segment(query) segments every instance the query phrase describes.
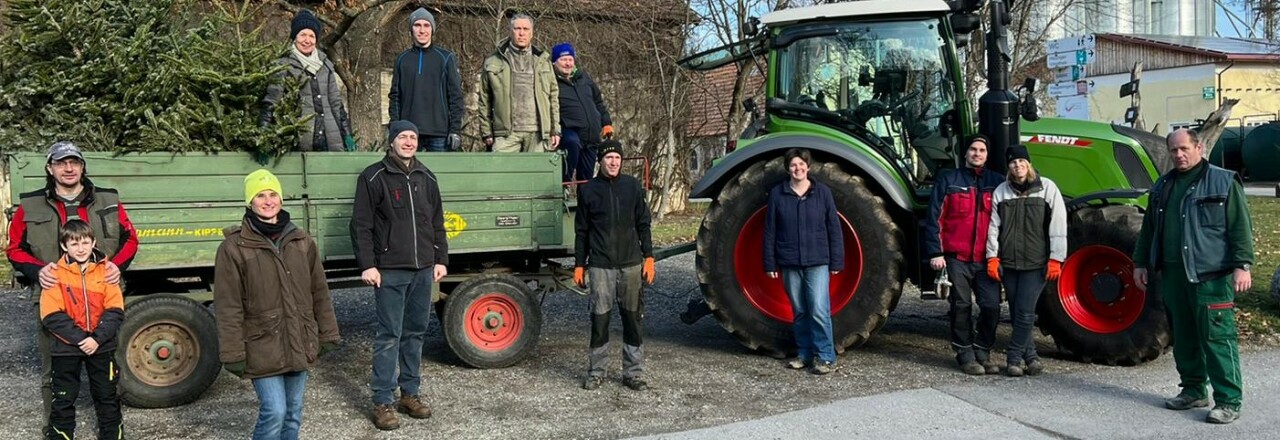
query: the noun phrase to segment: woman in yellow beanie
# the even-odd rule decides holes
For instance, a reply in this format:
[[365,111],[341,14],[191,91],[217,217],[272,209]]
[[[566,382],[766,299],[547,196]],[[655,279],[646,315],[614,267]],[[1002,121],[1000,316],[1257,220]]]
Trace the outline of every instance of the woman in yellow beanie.
[[226,228],[224,241],[218,249],[215,265],[214,302],[219,331],[220,359],[226,370],[241,378],[251,379],[260,403],[258,418],[252,439],[297,439],[301,423],[302,399],[309,366],[325,353],[337,347],[340,337],[324,272],[315,242],[305,231],[291,223],[289,213],[282,208],[282,187],[278,178],[265,168],[245,176],[244,184],[247,209],[241,225]]

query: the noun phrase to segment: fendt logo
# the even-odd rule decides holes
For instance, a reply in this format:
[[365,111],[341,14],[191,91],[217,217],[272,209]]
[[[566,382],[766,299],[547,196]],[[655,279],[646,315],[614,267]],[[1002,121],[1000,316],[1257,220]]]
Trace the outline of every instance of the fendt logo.
[[1091,145],[1092,141],[1081,139],[1078,137],[1053,135],[1034,135],[1028,137],[1026,136],[1022,137],[1023,142],[1030,143],[1064,145],[1078,147],[1087,147]]

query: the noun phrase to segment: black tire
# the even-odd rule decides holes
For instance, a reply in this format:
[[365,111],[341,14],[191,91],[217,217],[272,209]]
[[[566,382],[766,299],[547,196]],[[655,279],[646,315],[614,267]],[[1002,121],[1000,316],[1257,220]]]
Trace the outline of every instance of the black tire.
[[[458,285],[446,299],[444,307],[443,332],[449,347],[464,363],[476,368],[502,368],[516,364],[531,354],[535,348],[539,337],[541,325],[541,313],[539,305],[525,283],[510,275],[490,274],[476,276]],[[490,310],[486,315],[478,316],[479,307]]]
[[[738,238],[753,215],[767,205],[767,197],[771,188],[786,179],[783,156],[756,163],[729,181],[707,211],[698,233],[696,262],[701,290],[717,321],[746,347],[775,355],[795,351],[795,343],[791,324],[771,316],[753,304],[744,291],[739,279],[750,279],[763,275],[763,262],[743,264],[746,269],[760,272],[739,276],[735,259]],[[898,278],[903,259],[900,249],[900,231],[887,212],[882,199],[871,192],[861,177],[849,173],[835,163],[825,163],[816,157],[810,165],[810,176],[831,188],[837,208],[853,227],[861,244],[862,271],[852,298],[842,307],[832,303],[833,340],[837,352],[863,344],[886,323],[891,304],[901,295],[901,284]],[[855,276],[850,272],[841,276]]]
[[[1066,267],[1074,265],[1072,259],[1081,248],[1100,245],[1114,248],[1126,257],[1127,266],[1113,272],[1064,270],[1063,279],[1049,283],[1039,303],[1039,325],[1043,333],[1051,335],[1059,347],[1084,361],[1109,365],[1135,365],[1155,359],[1172,343],[1165,305],[1153,277],[1145,293],[1132,286],[1132,261],[1127,259],[1132,255],[1142,223],[1143,213],[1133,206],[1111,205],[1083,207],[1069,214],[1068,244],[1069,250]],[[1067,311],[1062,298],[1074,295],[1066,279],[1075,272],[1079,272],[1072,284],[1098,286],[1102,296],[1094,296],[1099,302],[1120,306],[1122,301],[1132,301],[1138,298],[1128,295],[1142,295],[1145,300],[1140,311],[1134,306],[1134,312],[1125,316],[1136,316],[1130,324],[1121,328],[1122,322],[1108,332],[1093,331],[1083,325]],[[1119,300],[1117,293],[1126,298]],[[1080,296],[1088,295],[1081,290]]]
[[141,299],[126,306],[126,319],[120,329],[118,337],[119,345],[115,356],[121,372],[119,387],[121,397],[126,404],[140,408],[163,408],[187,404],[199,398],[215,380],[221,368],[217,336],[218,331],[214,315],[201,303],[179,296],[158,294]]

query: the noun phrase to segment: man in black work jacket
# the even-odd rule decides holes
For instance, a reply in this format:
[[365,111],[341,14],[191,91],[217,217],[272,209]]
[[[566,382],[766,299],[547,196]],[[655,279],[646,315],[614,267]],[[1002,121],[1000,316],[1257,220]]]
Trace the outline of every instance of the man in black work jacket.
[[647,390],[647,383],[640,378],[643,371],[643,356],[641,328],[643,305],[641,279],[652,285],[655,273],[650,230],[650,214],[645,198],[645,190],[636,178],[621,174],[622,147],[619,142],[610,140],[601,144],[602,172],[581,188],[575,222],[576,237],[574,281],[580,286],[586,287],[586,267],[590,270],[591,330],[588,377],[584,380],[583,389],[593,390],[599,387],[604,378],[608,354],[609,321],[614,301],[618,302],[623,325],[623,384],[635,391]]

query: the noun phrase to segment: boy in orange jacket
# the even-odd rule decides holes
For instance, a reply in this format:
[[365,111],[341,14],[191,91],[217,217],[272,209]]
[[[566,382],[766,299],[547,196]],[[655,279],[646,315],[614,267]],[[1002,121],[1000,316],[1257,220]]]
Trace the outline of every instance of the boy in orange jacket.
[[119,371],[113,360],[118,330],[124,319],[124,304],[120,286],[107,282],[103,255],[94,249],[95,241],[92,228],[82,220],[69,220],[62,228],[59,239],[64,255],[58,262],[55,272],[57,284],[41,292],[40,311],[42,323],[56,339],[51,349],[53,374],[52,383],[53,400],[49,425],[44,436],[49,439],[74,439],[75,419],[75,404],[80,388],[80,373],[82,363],[87,371],[98,423],[98,439],[123,439],[121,408],[117,390]]

